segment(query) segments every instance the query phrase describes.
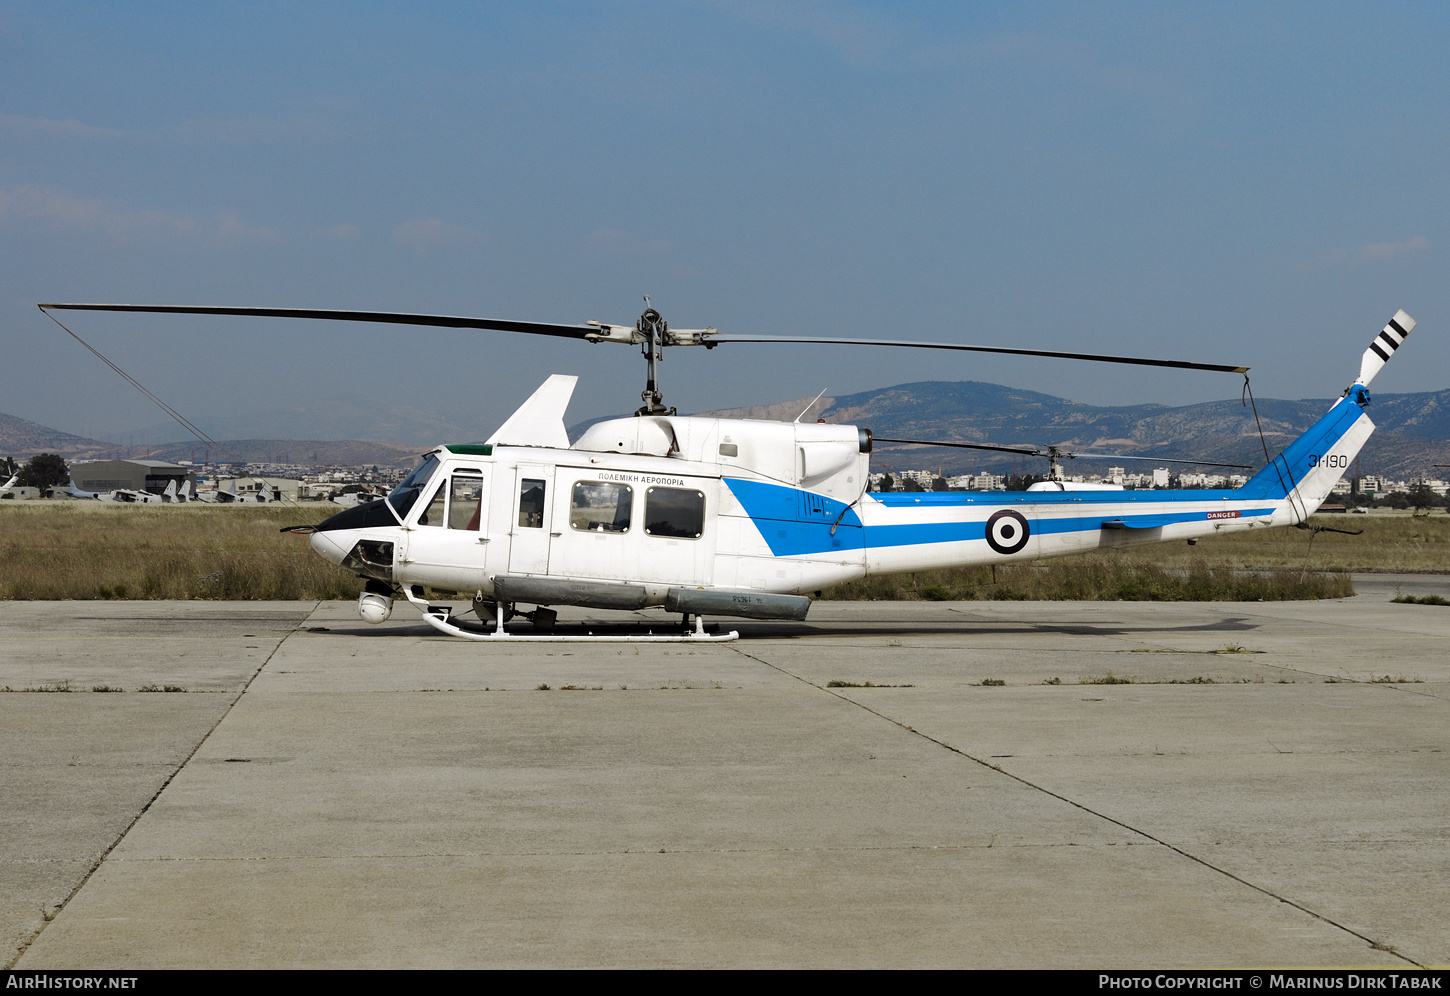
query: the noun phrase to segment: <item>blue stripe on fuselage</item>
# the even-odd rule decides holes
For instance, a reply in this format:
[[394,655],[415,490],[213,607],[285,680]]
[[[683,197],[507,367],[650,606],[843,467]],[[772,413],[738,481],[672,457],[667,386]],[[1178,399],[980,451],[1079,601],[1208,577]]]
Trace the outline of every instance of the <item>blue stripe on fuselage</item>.
[[780,485],[726,477],[725,482],[755,524],[774,556],[795,556],[862,549],[864,545],[862,522],[856,512],[840,501]]
[[[752,519],[774,556],[801,556],[873,548],[985,540],[985,518],[974,521],[931,521],[864,526],[858,514],[842,502],[781,485],[726,477],[724,481]],[[1270,514],[1273,509],[1246,509],[1241,504],[1253,498],[1238,490],[1090,492],[888,492],[869,495],[888,508],[931,510],[982,506],[984,510],[1016,505],[1069,506],[1074,514],[1030,517],[1031,530],[1038,535],[1100,530],[1105,522],[1116,522],[1128,528],[1152,528],[1176,522],[1207,521],[1210,511],[1123,513],[1121,505],[1215,501],[1235,503],[1238,507],[1224,505],[1221,511],[1237,511],[1244,517]],[[840,515],[840,521],[833,536],[830,527]]]

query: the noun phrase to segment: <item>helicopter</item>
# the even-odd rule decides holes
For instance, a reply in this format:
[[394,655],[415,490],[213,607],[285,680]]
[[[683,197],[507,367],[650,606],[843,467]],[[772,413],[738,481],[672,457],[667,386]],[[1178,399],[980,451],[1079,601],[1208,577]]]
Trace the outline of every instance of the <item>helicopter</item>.
[[[1321,419],[1237,489],[1141,491],[1064,480],[1060,460],[1086,454],[945,440],[888,440],[894,443],[993,449],[1049,458],[1049,479],[1013,492],[868,492],[872,430],[852,425],[683,416],[664,404],[657,368],[667,346],[804,343],[968,351],[1247,374],[1244,366],[995,346],[835,337],[723,335],[713,328],[673,330],[646,298],[646,309],[633,326],[592,321],[575,325],[395,313],[244,307],[107,304],[41,304],[40,309],[340,320],[501,331],[640,346],[646,361],[646,383],[635,416],[596,422],[571,444],[563,418],[578,377],[553,374],[483,443],[438,445],[386,497],[357,505],[304,528],[314,552],[366,579],[357,612],[369,624],[387,620],[396,601],[406,600],[440,633],[471,640],[630,641],[707,642],[738,639],[739,633],[707,630],[706,616],[803,621],[811,606],[810,592],[872,575],[1013,562],[1301,523],[1318,509],[1373,432],[1368,386],[1417,324],[1400,309],[1363,353],[1359,375]],[[643,635],[556,635],[557,606],[629,610],[661,608],[682,618],[678,631]],[[472,599],[464,610],[427,600],[428,591]],[[517,614],[531,621],[528,633],[507,628]]]

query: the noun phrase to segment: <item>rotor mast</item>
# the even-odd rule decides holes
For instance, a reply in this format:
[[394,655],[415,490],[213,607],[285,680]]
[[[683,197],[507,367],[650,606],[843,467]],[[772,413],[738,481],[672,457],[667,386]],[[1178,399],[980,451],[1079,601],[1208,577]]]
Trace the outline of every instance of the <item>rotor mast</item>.
[[635,414],[640,416],[674,415],[677,409],[664,406],[658,379],[658,364],[663,358],[663,351],[669,326],[658,311],[649,306],[649,299],[646,295],[645,300],[647,307],[636,324],[636,328],[643,337],[642,351],[647,361],[647,383],[641,395],[643,405]]
[[1054,445],[1048,445],[1046,454],[1049,460],[1049,469],[1048,480],[1059,482],[1064,480],[1062,471],[1061,460],[1064,455],[1071,457],[1071,454],[1063,454],[1060,448]]

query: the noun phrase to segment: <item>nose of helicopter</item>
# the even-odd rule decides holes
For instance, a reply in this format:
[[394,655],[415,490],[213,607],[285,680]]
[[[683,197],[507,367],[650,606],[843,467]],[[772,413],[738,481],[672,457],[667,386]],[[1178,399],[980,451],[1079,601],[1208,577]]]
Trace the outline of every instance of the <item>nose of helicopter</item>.
[[355,539],[350,530],[313,531],[309,541],[313,551],[330,562],[341,565],[349,552]]

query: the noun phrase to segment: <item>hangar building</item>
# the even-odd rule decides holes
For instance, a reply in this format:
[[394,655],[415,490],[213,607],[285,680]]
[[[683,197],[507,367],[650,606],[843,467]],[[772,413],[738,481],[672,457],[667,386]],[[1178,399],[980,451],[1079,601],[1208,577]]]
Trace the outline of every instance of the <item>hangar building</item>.
[[162,493],[173,479],[178,489],[189,480],[195,487],[195,475],[185,466],[164,461],[144,459],[126,459],[75,463],[69,465],[69,472],[72,480],[78,488],[88,491],[108,491],[122,489]]

